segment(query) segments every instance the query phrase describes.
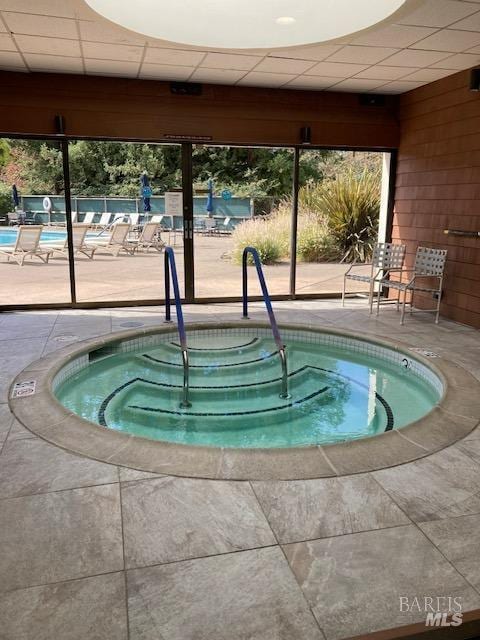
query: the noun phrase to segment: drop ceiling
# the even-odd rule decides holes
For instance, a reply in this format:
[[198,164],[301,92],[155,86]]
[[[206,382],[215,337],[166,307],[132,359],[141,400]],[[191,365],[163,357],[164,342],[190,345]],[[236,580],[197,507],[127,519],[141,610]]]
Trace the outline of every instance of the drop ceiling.
[[251,51],[211,50],[182,46],[146,37],[115,26],[95,13],[81,0],[0,0],[0,69],[27,72],[52,72],[182,81],[291,89],[386,93],[403,93],[461,70],[480,64],[480,0],[429,0],[395,24],[382,25],[359,36],[351,36],[339,42],[274,51],[257,50]]

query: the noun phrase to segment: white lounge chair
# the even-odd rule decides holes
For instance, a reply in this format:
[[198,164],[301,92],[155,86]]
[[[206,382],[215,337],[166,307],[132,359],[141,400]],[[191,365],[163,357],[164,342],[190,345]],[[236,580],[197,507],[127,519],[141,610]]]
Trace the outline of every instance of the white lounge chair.
[[97,229],[101,229],[105,228],[109,225],[112,213],[108,212],[104,212],[101,216],[100,221],[97,223],[93,223],[91,224],[92,228]]
[[163,220],[164,216],[163,214],[154,214],[149,221],[150,222],[154,222],[157,224],[161,224]]
[[81,224],[92,226],[94,217],[95,217],[96,213],[97,212],[86,212],[82,221],[81,220]]
[[[419,246],[417,250],[413,269],[402,269],[399,273],[399,281],[389,279],[385,277],[380,280],[379,284],[398,291],[397,304],[398,309],[402,292],[403,296],[402,310],[400,324],[404,323],[406,305],[410,304],[410,314],[414,312],[413,305],[415,292],[425,293],[437,299],[437,303],[434,309],[427,309],[421,308],[414,311],[423,312],[435,312],[435,323],[438,324],[442,292],[443,278],[447,255],[447,250],[423,247]],[[401,282],[403,274],[411,274],[407,282]],[[377,314],[379,313],[380,301],[380,296],[377,298]],[[407,303],[407,293],[410,293],[410,299]]]
[[116,257],[118,256],[121,250],[123,250],[130,254],[133,254],[135,250],[128,239],[128,235],[131,230],[131,225],[128,223],[117,223],[112,226],[112,231],[110,236],[108,239],[96,238],[89,243],[102,250],[112,254]]
[[[71,214],[71,218],[72,224],[75,224],[77,221],[77,215],[78,215],[77,211],[73,211]],[[60,221],[54,224],[57,226],[61,227],[65,227],[66,225],[66,218],[65,221]]]
[[[74,255],[81,253],[90,259],[93,259],[94,254],[98,247],[94,244],[85,242],[85,238],[88,231],[88,227],[81,223],[77,223],[72,226],[73,236],[73,243]],[[41,243],[40,248],[51,250],[52,254],[58,253],[68,258],[68,241],[67,237],[64,241],[56,243]]]
[[165,243],[159,238],[159,225],[154,222],[149,222],[144,225],[139,237],[135,240],[129,240],[128,244],[132,247],[134,251],[145,250],[148,252],[152,247],[158,251],[161,252],[165,245]]
[[[374,249],[371,263],[353,263],[347,270],[344,275],[342,295],[342,306],[344,306],[347,293],[346,288],[347,280],[368,283],[370,313],[372,313],[373,298],[375,282],[384,278],[386,273],[398,272],[402,269],[406,250],[405,245],[389,243],[378,243]],[[370,266],[370,273],[364,273],[365,268]],[[360,267],[363,273],[358,271]]]
[[15,245],[11,247],[6,246],[0,247],[0,255],[7,255],[7,263],[12,258],[22,267],[27,257],[37,257],[45,263],[47,263],[52,251],[49,249],[39,246],[41,234],[43,229],[43,225],[20,225],[18,229]]

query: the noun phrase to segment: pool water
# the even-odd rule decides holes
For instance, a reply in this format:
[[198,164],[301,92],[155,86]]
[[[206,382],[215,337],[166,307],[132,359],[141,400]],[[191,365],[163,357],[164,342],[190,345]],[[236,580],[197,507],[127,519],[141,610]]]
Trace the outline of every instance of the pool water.
[[71,376],[57,387],[55,394],[61,403],[78,415],[111,429],[150,439],[193,445],[246,448],[291,447],[331,443],[371,436],[407,425],[428,413],[441,400],[438,388],[406,367],[350,348],[302,341],[301,334],[298,339],[287,341],[290,399],[281,399],[281,366],[275,342],[265,337],[248,335],[193,336],[188,339],[190,366],[190,408],[181,408],[183,372],[180,348],[176,340],[124,353],[103,356],[101,351],[90,354],[90,364]]
[[[0,245],[14,245],[16,240],[17,234],[17,230],[13,229],[6,230],[0,230]],[[41,241],[63,241],[66,237],[66,232],[42,231],[41,237]]]

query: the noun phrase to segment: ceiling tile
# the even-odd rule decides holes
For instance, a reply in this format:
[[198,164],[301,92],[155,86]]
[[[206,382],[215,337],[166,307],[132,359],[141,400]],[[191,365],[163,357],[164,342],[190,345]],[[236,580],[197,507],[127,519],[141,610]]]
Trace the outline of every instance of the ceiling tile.
[[333,91],[350,91],[355,92],[368,91],[372,91],[376,89],[386,83],[382,80],[374,80],[364,79],[350,78],[343,81],[335,85],[330,89]]
[[223,84],[224,83],[230,84],[238,81],[245,75],[245,71],[239,70],[232,70],[212,69],[200,68],[195,70],[191,77],[191,81],[207,83]]
[[146,42],[147,38],[141,35],[113,25],[99,19],[99,22],[85,21],[79,21],[80,32],[82,40],[94,42],[103,42],[107,43],[128,45],[132,44],[142,45]]
[[415,72],[404,77],[403,80],[410,81],[420,81],[433,82],[437,80],[452,74],[454,72],[451,70],[440,69],[430,68],[426,68],[424,69],[420,69]]
[[15,39],[20,50],[25,53],[34,53],[56,55],[75,57],[81,57],[81,53],[79,41],[56,38],[51,38],[21,35],[17,35]]
[[23,60],[21,56],[18,52],[8,52],[0,51],[0,67],[15,67],[20,68],[25,67]]
[[205,55],[204,52],[173,49],[163,49],[147,47],[144,61],[148,63],[173,65],[176,66],[195,66],[201,62]]
[[385,65],[390,66],[424,67],[432,65],[449,56],[447,52],[425,51],[415,49],[406,49],[395,54],[385,61]]
[[322,90],[331,86],[343,80],[343,78],[338,78],[315,76],[300,76],[289,82],[284,88],[290,88],[312,90]]
[[3,51],[17,51],[17,49],[13,40],[10,35],[11,34],[5,33],[0,33],[0,50]]
[[137,75],[139,68],[139,64],[135,62],[118,61],[110,60],[89,59],[85,58],[85,65],[87,73],[91,74],[108,75],[118,75],[126,77],[131,77]]
[[457,54],[449,57],[443,60],[431,65],[434,68],[438,68],[452,70],[460,70],[467,69],[478,64],[480,61],[480,55],[470,54]]
[[445,27],[473,13],[478,10],[474,5],[466,2],[459,2],[452,0],[427,0],[419,9],[407,15],[398,21],[400,24],[404,24],[431,27]]
[[265,73],[251,72],[244,77],[238,84],[248,86],[277,87],[279,87],[287,83],[295,78],[295,75],[289,74],[281,74]]
[[62,17],[75,18],[75,4],[70,0],[1,0],[0,10],[7,11]]
[[470,32],[458,30],[445,29],[415,44],[412,48],[416,48],[424,50],[429,50],[455,52],[461,52],[471,48],[480,44],[480,33]]
[[436,29],[432,28],[400,25],[390,25],[369,31],[353,41],[353,44],[358,45],[385,46],[399,48],[405,48],[434,33]]
[[341,62],[361,64],[375,64],[396,53],[399,49],[392,48],[361,46],[353,46],[349,45],[344,47],[328,58],[328,62]]
[[21,34],[74,39],[78,38],[75,21],[70,19],[20,13],[3,12],[3,16],[10,31],[16,34]]
[[388,94],[392,93],[395,94],[400,93],[404,93],[410,91],[428,83],[425,82],[418,82],[399,80],[389,83],[388,83],[379,88],[379,93],[383,93]]
[[327,62],[321,62],[309,70],[308,71],[308,75],[315,75],[329,77],[348,77],[356,74],[366,69],[368,65],[351,64],[330,62],[326,61]]
[[452,25],[451,28],[457,30],[478,31],[480,32],[480,11]]
[[170,65],[163,65],[144,63],[141,68],[139,77],[144,78],[148,78],[161,80],[184,81],[188,80],[195,68],[193,67]]
[[257,56],[217,53],[208,53],[202,63],[201,67],[237,70],[242,70],[249,71],[263,59]]
[[37,71],[48,72],[73,73],[83,73],[84,69],[83,68],[82,60],[78,58],[67,57],[30,53],[24,55],[30,69]]
[[385,81],[398,79],[410,73],[412,73],[418,70],[417,68],[400,67],[396,67],[379,65],[375,65],[357,74],[354,78],[360,78],[376,80],[383,80]]
[[86,58],[92,58],[104,60],[112,60],[136,62],[140,62],[142,56],[143,48],[141,47],[129,45],[121,45],[87,42],[82,42],[83,53]]
[[296,59],[316,61],[321,61],[338,51],[343,46],[339,44],[333,45],[319,45],[304,47],[298,47],[286,49],[279,49],[269,54],[272,56],[279,57],[283,57],[291,59]]
[[302,74],[315,65],[315,61],[308,61],[297,59],[289,59],[281,57],[267,57],[258,64],[255,68],[256,72],[296,74]]

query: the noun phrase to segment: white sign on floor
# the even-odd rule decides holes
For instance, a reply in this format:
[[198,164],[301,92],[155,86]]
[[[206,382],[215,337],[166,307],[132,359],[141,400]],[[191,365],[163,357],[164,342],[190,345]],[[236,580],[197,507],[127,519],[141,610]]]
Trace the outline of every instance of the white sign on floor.
[[12,391],[11,398],[18,398],[28,396],[35,394],[36,388],[36,380],[30,380],[28,381],[24,381],[15,383]]

